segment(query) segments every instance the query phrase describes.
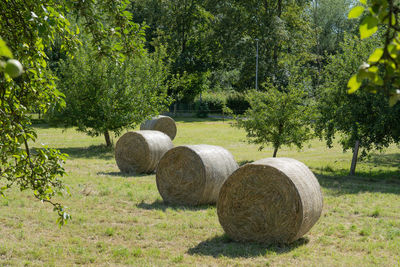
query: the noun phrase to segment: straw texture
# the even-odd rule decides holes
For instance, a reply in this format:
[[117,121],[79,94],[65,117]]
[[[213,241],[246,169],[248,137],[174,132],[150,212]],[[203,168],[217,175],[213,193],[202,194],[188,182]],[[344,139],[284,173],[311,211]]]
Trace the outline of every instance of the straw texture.
[[168,116],[158,115],[160,116],[155,117],[150,120],[148,120],[141,124],[140,129],[141,130],[155,130],[160,131],[164,133],[169,136],[172,141],[175,137],[177,132],[176,124],[174,120],[170,117]]
[[164,154],[173,147],[171,139],[164,133],[157,131],[137,131],[133,132],[129,132],[125,134],[116,142],[115,155],[116,162],[121,172],[128,173],[150,173],[154,171],[159,161]]
[[189,146],[182,146],[174,148],[167,152],[161,159],[156,172],[156,180],[158,189],[165,202],[188,205],[211,204],[216,203],[219,193],[220,188],[229,175],[233,173],[238,167],[238,166],[230,152],[223,148],[218,146],[204,145],[191,145]]
[[296,160],[288,158],[267,158],[243,166],[232,174],[222,186],[217,204],[217,211],[220,223],[228,236],[238,241],[252,241],[264,243],[291,243],[306,234],[317,221],[322,213],[323,200],[319,184],[316,178],[306,165]]

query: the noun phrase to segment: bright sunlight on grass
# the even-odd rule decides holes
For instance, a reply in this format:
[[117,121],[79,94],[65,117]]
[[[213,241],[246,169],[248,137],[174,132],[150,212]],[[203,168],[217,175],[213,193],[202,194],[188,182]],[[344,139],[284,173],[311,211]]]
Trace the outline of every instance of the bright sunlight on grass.
[[[57,199],[68,207],[73,219],[60,230],[56,224],[56,215],[49,205],[35,201],[31,192],[20,192],[16,189],[8,191],[7,199],[0,199],[0,265],[59,266],[69,266],[77,264],[96,266],[125,265],[136,266],[250,266],[395,266],[400,264],[400,149],[394,145],[383,154],[377,153],[357,165],[358,176],[347,176],[352,153],[343,153],[337,144],[333,149],[327,149],[322,141],[314,140],[302,150],[283,148],[278,153],[278,157],[291,157],[306,163],[316,175],[322,187],[324,199],[324,206],[321,218],[306,236],[289,246],[267,246],[260,244],[232,242],[224,233],[218,221],[215,206],[188,207],[184,206],[172,206],[164,204],[157,190],[154,175],[131,176],[120,173],[115,163],[112,151],[104,146],[103,137],[91,138],[72,129],[65,130],[41,125],[37,127],[39,139],[35,147],[42,143],[58,149],[70,155],[65,167],[68,174],[64,179],[71,192],[71,196]],[[229,150],[240,164],[272,156],[272,148],[258,151],[257,146],[245,143],[245,132],[231,127],[228,122],[219,120],[177,119],[178,133],[173,145],[194,144],[208,144],[221,146]]]

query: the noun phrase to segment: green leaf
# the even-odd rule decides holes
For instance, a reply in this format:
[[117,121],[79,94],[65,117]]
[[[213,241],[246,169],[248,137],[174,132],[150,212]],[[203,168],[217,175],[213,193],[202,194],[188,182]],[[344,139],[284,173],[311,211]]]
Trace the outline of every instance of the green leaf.
[[0,56],[6,56],[4,57],[12,58],[13,56],[10,49],[7,46],[5,42],[5,41],[0,38]]
[[392,58],[397,58],[397,47],[396,45],[392,43],[393,44],[390,44],[387,46],[387,50]]
[[348,93],[351,94],[358,90],[361,85],[361,81],[358,80],[358,75],[356,74],[352,76],[349,80],[347,86],[349,88]]
[[365,9],[365,8],[361,6],[357,6],[355,7],[349,12],[348,17],[350,19],[358,18],[363,13]]
[[391,97],[390,95],[389,102],[389,106],[392,107],[396,104],[399,100],[397,95],[392,95]]
[[366,4],[367,1],[365,0],[360,0],[360,3],[365,4]]
[[375,73],[377,73],[379,70],[380,69],[376,66],[370,66],[372,67],[368,68],[368,72]]
[[377,74],[376,74],[373,81],[376,85],[382,86],[383,84],[383,79]]
[[360,34],[361,39],[365,39],[365,38],[369,37],[375,33],[378,29],[377,24],[378,26],[378,20],[376,17],[370,16],[368,16],[363,19],[359,28]]
[[368,60],[369,62],[374,63],[379,61],[382,56],[384,52],[383,48],[377,48],[370,56]]

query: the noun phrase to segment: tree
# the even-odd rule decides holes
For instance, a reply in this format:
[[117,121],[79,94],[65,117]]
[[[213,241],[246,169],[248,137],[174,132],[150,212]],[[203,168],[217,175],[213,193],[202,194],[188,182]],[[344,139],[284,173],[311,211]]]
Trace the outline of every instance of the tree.
[[[92,36],[92,45],[98,48],[97,55],[108,55],[117,59],[124,60],[124,54],[141,53],[142,49],[141,40],[143,33],[139,25],[129,21],[133,14],[126,12],[127,0],[115,2],[111,0],[101,1],[61,1],[16,0],[12,1],[0,1],[0,35],[12,52],[14,57],[18,59],[25,68],[25,72],[20,76],[13,79],[8,75],[0,77],[0,194],[4,196],[6,190],[13,186],[17,186],[22,190],[31,189],[35,197],[42,201],[51,203],[59,216],[59,223],[63,224],[70,217],[61,204],[51,201],[52,197],[65,191],[65,187],[59,178],[64,174],[63,163],[66,157],[58,151],[46,147],[32,151],[28,142],[35,142],[37,135],[31,124],[29,113],[37,109],[43,114],[55,103],[62,103],[62,94],[56,89],[54,76],[48,68],[46,50],[50,48],[57,37],[62,44],[62,50],[68,53],[76,47],[80,45],[79,34],[80,29],[70,21],[68,17],[78,18],[83,21],[83,30]],[[3,58],[10,58],[9,54],[4,54],[4,43],[0,43]]]
[[211,28],[211,24],[213,17],[203,6],[204,1],[194,0],[163,1],[147,0],[132,1],[131,9],[133,13],[138,15],[134,20],[139,23],[145,22],[150,26],[147,30],[147,46],[150,50],[154,49],[154,41],[158,42],[165,46],[167,52],[171,75],[169,79],[172,86],[169,89],[169,95],[177,101],[191,102],[198,94],[207,89],[207,81],[209,74],[208,70],[212,64],[213,58],[208,45]]
[[300,82],[295,82],[292,78],[287,88],[280,90],[271,84],[267,84],[265,88],[265,92],[255,91],[256,90],[249,91],[247,95],[250,107],[241,117],[237,117],[236,126],[240,128],[244,128],[250,143],[260,144],[259,150],[264,149],[264,145],[270,144],[274,147],[273,157],[276,157],[279,148],[285,145],[289,146],[294,145],[301,149],[303,143],[312,138],[311,129],[311,123],[313,111],[312,106],[308,99],[304,89],[305,85]]
[[[400,109],[399,104],[393,109],[388,106],[387,98],[381,91],[371,95],[367,90],[361,90],[351,95],[347,94],[347,82],[351,75],[352,70],[358,66],[368,57],[368,55],[379,42],[379,38],[374,38],[367,41],[361,41],[355,37],[346,36],[345,41],[340,45],[342,52],[330,57],[329,63],[325,68],[322,74],[324,80],[319,89],[317,109],[320,111],[316,121],[316,132],[320,137],[324,137],[329,147],[331,147],[336,134],[340,132],[340,143],[345,150],[354,148],[354,159],[357,159],[357,143],[361,147],[364,155],[372,149],[381,149],[387,147],[390,143],[399,141]],[[354,174],[355,170],[355,162],[354,160],[350,173]]]
[[380,25],[384,32],[384,44],[373,51],[368,59],[368,63],[362,64],[356,73],[349,79],[348,83],[349,93],[354,93],[360,88],[364,80],[367,80],[370,86],[364,88],[368,88],[372,91],[379,89],[390,95],[389,102],[392,107],[400,100],[400,90],[396,89],[400,87],[400,57],[398,56],[400,53],[400,9],[398,1],[392,0],[373,0],[367,4],[367,0],[360,0],[360,5],[355,6],[349,13],[348,18],[357,18],[363,15],[359,28],[360,38],[363,39],[373,36],[378,30]]
[[256,39],[258,39],[259,47],[259,68],[258,73],[259,81],[264,81],[268,78],[276,87],[287,86],[289,80],[287,67],[288,57],[292,57],[292,63],[303,64],[312,58],[310,54],[310,49],[315,43],[314,35],[312,31],[310,18],[307,12],[308,1],[240,1],[230,0],[228,1],[206,1],[206,8],[216,18],[213,22],[212,35],[210,47],[214,53],[214,58],[218,59],[216,68],[228,71],[239,70],[239,76],[233,87],[238,91],[244,91],[250,88],[255,88],[255,71]]
[[93,56],[93,52],[87,49],[83,49],[72,59],[61,61],[59,71],[60,75],[59,88],[65,95],[66,107],[60,112],[55,112],[52,119],[62,122],[66,126],[77,126],[77,130],[82,131],[92,136],[104,135],[107,146],[111,146],[110,131],[114,132],[117,137],[124,128],[133,127],[149,117],[165,110],[169,102],[167,97],[165,84],[166,72],[162,59],[158,51],[151,55],[144,52],[140,55],[129,57],[122,63],[105,58],[97,59]]
[[314,0],[310,2],[309,10],[312,23],[313,32],[312,34],[316,36],[315,46],[314,44],[311,49],[314,55],[314,60],[310,60],[307,67],[312,74],[314,93],[315,96],[317,88],[320,84],[322,70],[328,62],[328,56],[333,55],[340,52],[340,48],[339,44],[343,41],[346,34],[352,33],[356,33],[358,22],[359,21],[348,19],[347,15],[353,4],[354,0]]
[[313,27],[316,29],[317,37],[316,47],[314,48],[316,54],[323,57],[327,54],[329,55],[336,54],[339,50],[339,44],[343,41],[345,34],[355,32],[357,24],[357,21],[351,20],[347,18],[348,13],[354,1],[352,0],[313,0],[310,7],[311,17],[313,23]]

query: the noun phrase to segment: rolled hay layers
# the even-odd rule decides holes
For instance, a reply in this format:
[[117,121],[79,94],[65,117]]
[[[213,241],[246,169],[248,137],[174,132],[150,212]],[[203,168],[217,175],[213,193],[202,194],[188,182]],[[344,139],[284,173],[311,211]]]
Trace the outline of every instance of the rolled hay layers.
[[117,141],[115,151],[115,158],[119,169],[125,173],[150,173],[154,171],[159,161],[165,153],[173,147],[171,139],[165,134],[159,131],[142,131],[128,132],[125,134]]
[[155,117],[150,120],[148,120],[141,124],[140,129],[141,130],[155,130],[160,131],[164,133],[169,136],[172,141],[175,137],[177,132],[176,124],[174,120],[170,117],[168,116],[158,115],[160,116]]
[[217,205],[217,211],[220,223],[228,236],[237,241],[250,241],[264,243],[291,243],[306,234],[317,221],[322,213],[323,199],[319,184],[316,178],[306,165],[296,160],[288,158],[267,158],[242,166],[229,177],[221,188]]
[[231,174],[239,167],[230,152],[223,148],[218,146],[206,145],[187,145],[173,148],[166,153],[159,162],[156,172],[156,180],[158,189],[165,202],[176,204],[190,205],[213,204],[217,202],[220,188],[227,178]]

